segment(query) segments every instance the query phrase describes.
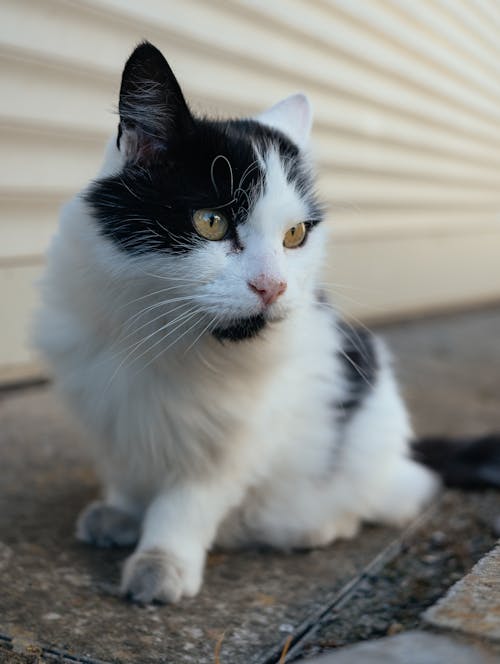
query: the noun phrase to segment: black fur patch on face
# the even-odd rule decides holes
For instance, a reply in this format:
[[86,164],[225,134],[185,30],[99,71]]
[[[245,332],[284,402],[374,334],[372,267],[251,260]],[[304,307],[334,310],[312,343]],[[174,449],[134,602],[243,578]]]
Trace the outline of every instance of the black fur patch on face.
[[[95,182],[86,196],[103,234],[114,242],[118,248],[129,253],[162,252],[167,250],[182,254],[201,239],[192,225],[192,213],[199,208],[215,209],[229,220],[229,227],[226,239],[237,243],[237,225],[246,219],[252,200],[257,196],[262,182],[262,173],[256,168],[245,177],[244,190],[235,194],[230,187],[236,188],[246,168],[255,158],[249,138],[242,136],[228,123],[216,123],[200,120],[195,122],[193,132],[179,140],[173,140],[155,162],[146,164],[128,162],[120,174]],[[224,155],[231,165],[232,174],[227,162],[217,155]]]
[[257,315],[233,321],[230,325],[223,327],[215,328],[211,334],[220,341],[241,341],[255,337],[266,325],[266,320],[263,314],[257,314]]
[[264,157],[271,147],[281,155],[289,177],[309,205],[310,219],[299,220],[314,223],[320,220],[321,212],[315,198],[311,176],[297,146],[281,133],[250,119],[221,121],[193,117],[174,74],[160,51],[148,42],[143,42],[134,51],[126,63],[122,78],[119,103],[120,119],[117,146],[124,156],[125,164],[121,173],[96,181],[85,195],[103,234],[125,252],[136,254],[151,252],[188,252],[193,245],[203,242],[192,225],[192,213],[199,209],[213,209],[224,215],[229,222],[226,238],[235,247],[241,248],[236,227],[246,221],[253,205],[267,183],[259,155]]
[[372,335],[364,329],[350,327],[342,322],[339,327],[342,337],[342,352],[339,351],[339,357],[343,363],[344,373],[347,380],[348,393],[342,401],[335,403],[335,407],[342,421],[347,421],[360,406],[366,396],[370,391],[375,383],[378,371],[378,360]]
[[91,207],[103,234],[114,242],[121,250],[134,254],[169,251],[182,254],[201,241],[192,224],[192,213],[198,209],[214,209],[225,216],[230,224],[225,238],[238,247],[238,225],[245,222],[253,204],[262,192],[266,179],[255,153],[255,144],[263,149],[272,144],[283,155],[291,178],[309,202],[312,222],[320,221],[321,213],[314,195],[313,184],[296,147],[278,132],[250,120],[238,120],[222,122],[201,119],[194,121],[194,128],[188,135],[172,141],[155,162],[144,165],[136,162],[127,163],[120,174],[95,182],[85,197]]

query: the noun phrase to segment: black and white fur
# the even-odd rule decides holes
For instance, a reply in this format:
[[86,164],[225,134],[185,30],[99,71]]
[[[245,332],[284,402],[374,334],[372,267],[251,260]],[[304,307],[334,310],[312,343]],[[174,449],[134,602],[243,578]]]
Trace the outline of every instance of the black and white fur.
[[[200,591],[206,553],[214,544],[230,547],[258,544],[284,548],[324,546],[338,538],[353,537],[363,520],[401,525],[413,517],[439,486],[435,475],[410,457],[411,426],[393,376],[388,352],[379,340],[342,324],[318,287],[326,237],[307,150],[311,119],[310,105],[303,95],[293,95],[254,119],[220,121],[196,117],[190,112],[175,77],[160,52],[147,42],[135,49],[124,70],[120,98],[120,128],[108,145],[101,173],[63,209],[59,231],[51,247],[43,287],[43,306],[37,319],[37,343],[52,366],[58,387],[85,426],[104,488],[103,499],[88,506],[77,522],[77,537],[102,546],[138,544],[124,566],[122,591],[139,602],[175,601]],[[219,241],[204,240],[196,233],[192,221],[193,211],[206,208],[222,212],[230,222],[226,237]],[[298,248],[288,249],[282,244],[285,233],[298,222],[307,222],[307,240]],[[280,294],[267,303],[261,294],[280,285]]]

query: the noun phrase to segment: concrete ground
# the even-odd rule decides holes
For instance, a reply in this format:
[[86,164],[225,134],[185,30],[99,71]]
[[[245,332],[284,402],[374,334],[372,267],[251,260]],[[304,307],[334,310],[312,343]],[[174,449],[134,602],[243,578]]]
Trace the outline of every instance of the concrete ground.
[[[278,664],[284,645],[293,640],[289,661],[308,656],[302,645],[310,641],[322,620],[337,606],[347,607],[356,588],[368,575],[382,569],[406,547],[399,531],[367,527],[355,541],[337,543],[325,550],[288,555],[250,552],[232,555],[215,555],[210,558],[202,594],[177,606],[144,608],[125,603],[115,592],[124,551],[97,551],[76,542],[73,537],[75,515],[98,491],[95,475],[68,417],[47,386],[2,393],[0,409],[0,661],[28,663],[46,661],[171,663]],[[419,433],[468,434],[500,429],[500,309],[483,311],[402,324],[381,329],[397,359],[401,381]],[[492,492],[474,498],[475,510],[500,515],[500,497]],[[218,641],[221,645],[219,658],[214,654]],[[420,526],[431,517],[431,513],[421,518]],[[459,512],[461,498],[454,496]],[[397,636],[411,639],[411,633]]]

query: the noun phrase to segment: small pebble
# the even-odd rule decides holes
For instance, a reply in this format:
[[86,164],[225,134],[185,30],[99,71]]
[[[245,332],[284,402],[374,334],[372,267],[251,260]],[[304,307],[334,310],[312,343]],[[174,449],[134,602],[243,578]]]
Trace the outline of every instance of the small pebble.
[[440,562],[443,558],[442,554],[428,554],[421,557],[421,561],[426,564],[429,565],[434,565]]
[[386,632],[388,636],[392,636],[401,632],[404,630],[404,626],[400,623],[398,622],[394,622],[389,625],[387,632]]
[[448,538],[446,534],[442,531],[434,531],[431,536],[430,539],[432,545],[436,547],[441,547],[446,544]]
[[61,615],[55,612],[48,612],[50,613],[46,613],[43,617],[44,620],[52,621],[59,620],[61,617]]
[[388,627],[388,621],[382,618],[378,618],[378,619],[373,620],[371,626],[369,623],[369,628],[373,629],[382,634],[387,633]]

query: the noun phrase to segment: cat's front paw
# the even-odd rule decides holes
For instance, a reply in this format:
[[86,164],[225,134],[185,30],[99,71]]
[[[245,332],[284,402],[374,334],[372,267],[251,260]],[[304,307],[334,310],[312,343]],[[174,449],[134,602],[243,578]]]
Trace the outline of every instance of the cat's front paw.
[[138,540],[140,533],[140,522],[136,517],[118,508],[99,501],[95,501],[87,506],[79,516],[76,526],[76,537],[80,540],[104,548],[133,546]]
[[187,563],[167,550],[157,548],[149,550],[139,551],[130,556],[125,564],[122,577],[122,593],[131,600],[142,604],[146,604],[156,601],[164,603],[171,603],[176,602],[184,596],[194,596],[199,590],[201,583],[201,570],[193,568],[193,565]]

